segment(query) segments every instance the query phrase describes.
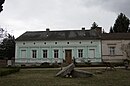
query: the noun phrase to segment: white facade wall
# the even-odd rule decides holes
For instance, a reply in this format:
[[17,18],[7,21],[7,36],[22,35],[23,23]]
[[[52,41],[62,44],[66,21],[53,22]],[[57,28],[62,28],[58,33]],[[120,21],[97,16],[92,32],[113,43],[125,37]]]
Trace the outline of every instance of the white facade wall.
[[[52,63],[56,62],[61,63],[63,62],[63,59],[65,59],[65,50],[71,50],[72,52],[72,59],[75,58],[76,60],[76,62],[81,62],[83,61],[88,62],[86,61],[91,60],[91,62],[101,62],[101,44],[100,40],[70,40],[66,41],[60,40],[62,41],[20,41],[16,42],[16,48],[15,63],[16,65],[21,64],[38,64],[36,63],[40,64],[46,62]],[[83,49],[83,57],[81,58],[78,57],[78,51],[79,49]],[[32,58],[32,53],[31,51],[33,50],[37,50],[37,58]],[[54,51],[55,49],[59,50],[59,54],[58,52],[59,58],[54,58]],[[42,50],[44,50],[44,49],[48,51],[47,58],[43,58],[43,55]],[[91,58],[92,55],[89,54],[90,50],[94,50],[94,58]],[[22,52],[22,50],[24,54],[26,52],[25,58],[21,57]]]
[[[102,57],[103,61],[112,62],[123,62],[125,58],[126,59],[127,58],[126,55],[125,56],[121,49],[122,44],[126,44],[130,43],[130,40],[102,40]],[[110,55],[110,47],[115,47],[115,54],[114,55]]]

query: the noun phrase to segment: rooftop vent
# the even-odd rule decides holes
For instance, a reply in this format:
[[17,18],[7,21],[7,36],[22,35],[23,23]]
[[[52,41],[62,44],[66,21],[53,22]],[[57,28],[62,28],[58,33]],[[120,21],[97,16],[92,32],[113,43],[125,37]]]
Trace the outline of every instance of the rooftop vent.
[[85,30],[85,27],[82,27],[82,30]]
[[51,30],[48,28],[46,28],[46,31],[49,32]]

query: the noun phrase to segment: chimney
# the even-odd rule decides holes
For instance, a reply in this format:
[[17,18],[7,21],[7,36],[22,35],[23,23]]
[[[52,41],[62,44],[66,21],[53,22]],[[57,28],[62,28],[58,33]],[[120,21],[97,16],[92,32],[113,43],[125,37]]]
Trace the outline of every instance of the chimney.
[[49,32],[51,30],[48,28],[46,28],[46,31]]
[[97,31],[100,35],[102,32],[102,27],[98,27],[94,29]]
[[97,33],[101,34],[102,32],[102,27],[96,27],[95,29],[91,29],[91,30],[95,30]]
[[85,27],[82,27],[82,30],[85,31]]

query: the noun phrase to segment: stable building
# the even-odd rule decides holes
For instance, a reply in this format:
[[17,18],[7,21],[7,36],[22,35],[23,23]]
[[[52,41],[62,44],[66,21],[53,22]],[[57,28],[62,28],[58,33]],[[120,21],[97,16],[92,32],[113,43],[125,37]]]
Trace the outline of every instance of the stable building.
[[99,28],[89,30],[85,30],[85,28],[83,28],[80,30],[69,30],[53,31],[49,31],[51,30],[47,28],[46,31],[28,31],[24,33],[16,39],[16,44],[15,61],[15,65],[40,65],[43,63],[62,63],[64,62],[68,64],[72,63],[74,59],[78,63],[86,63],[84,62],[98,63],[102,61],[101,58],[101,27],[97,27]]

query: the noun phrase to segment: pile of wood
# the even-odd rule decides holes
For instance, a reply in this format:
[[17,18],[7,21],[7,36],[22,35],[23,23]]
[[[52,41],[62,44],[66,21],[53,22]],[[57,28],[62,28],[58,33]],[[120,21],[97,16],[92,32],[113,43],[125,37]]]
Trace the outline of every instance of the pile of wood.
[[76,70],[74,69],[75,65],[72,63],[57,73],[56,76],[65,77],[79,77],[84,78],[93,76],[93,74],[89,72],[81,70]]

